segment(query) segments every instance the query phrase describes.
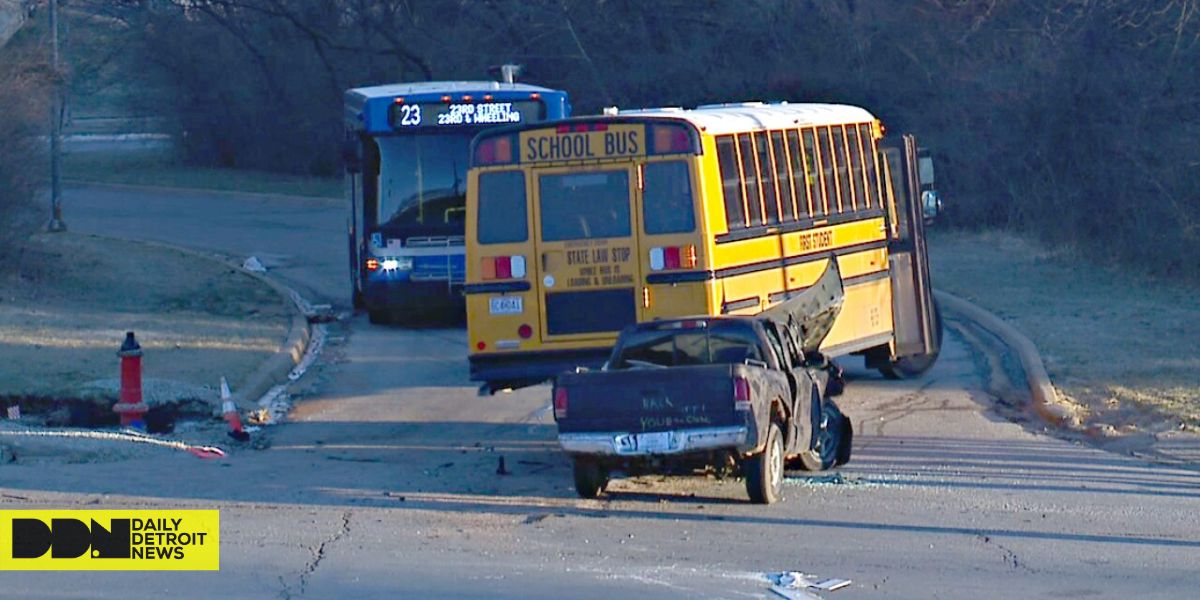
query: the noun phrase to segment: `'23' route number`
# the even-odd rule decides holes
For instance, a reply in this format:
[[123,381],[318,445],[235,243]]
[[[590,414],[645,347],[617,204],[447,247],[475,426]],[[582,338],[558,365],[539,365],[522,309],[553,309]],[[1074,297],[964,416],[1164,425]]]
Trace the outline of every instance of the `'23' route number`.
[[399,107],[401,114],[400,124],[403,126],[420,126],[422,118],[420,105],[402,105]]

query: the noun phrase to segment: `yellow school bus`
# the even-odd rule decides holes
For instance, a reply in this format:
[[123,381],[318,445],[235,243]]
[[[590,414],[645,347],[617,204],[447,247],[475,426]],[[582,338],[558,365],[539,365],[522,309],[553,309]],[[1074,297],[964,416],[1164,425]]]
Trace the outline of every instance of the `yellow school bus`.
[[932,299],[924,240],[921,174],[933,168],[919,162],[914,139],[905,135],[899,148],[882,147],[883,125],[864,108],[828,104],[742,103],[683,109],[607,110],[605,115],[482,132],[474,141],[468,179],[466,296],[471,377],[487,391],[533,384],[575,367],[602,365],[620,329],[635,322],[692,315],[755,314],[811,286],[835,259],[846,291],[843,309],[821,349],[827,356],[864,355],[869,365],[892,377],[915,376],[932,366],[940,347],[941,323]]

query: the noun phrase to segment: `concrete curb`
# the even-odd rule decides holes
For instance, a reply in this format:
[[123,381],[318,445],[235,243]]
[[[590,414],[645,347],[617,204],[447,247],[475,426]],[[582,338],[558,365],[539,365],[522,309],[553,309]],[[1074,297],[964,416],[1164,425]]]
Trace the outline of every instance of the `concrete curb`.
[[257,400],[275,385],[288,383],[291,370],[300,363],[306,353],[311,336],[310,324],[293,298],[293,290],[261,274],[243,269],[240,264],[213,254],[160,242],[144,240],[134,240],[91,234],[84,234],[101,239],[111,239],[174,251],[203,260],[218,263],[222,266],[234,269],[264,284],[277,293],[285,306],[290,308],[292,315],[289,331],[280,349],[243,380],[237,388],[231,391],[231,398],[241,410],[257,408]]
[[273,193],[261,193],[230,190],[214,190],[202,188],[177,187],[97,182],[83,180],[67,179],[63,181],[68,187],[77,188],[97,188],[115,191],[128,191],[155,192],[167,194],[192,194],[213,195],[260,200],[277,200],[307,202],[315,202],[329,204],[341,204],[344,199],[332,197],[303,196]]
[[1041,357],[1034,343],[1012,326],[990,312],[964,299],[942,291],[934,291],[936,298],[941,307],[966,319],[997,336],[1002,342],[1016,353],[1026,377],[1032,400],[1032,409],[1043,419],[1057,426],[1063,425],[1071,416],[1070,411],[1058,403],[1057,393],[1050,380]]

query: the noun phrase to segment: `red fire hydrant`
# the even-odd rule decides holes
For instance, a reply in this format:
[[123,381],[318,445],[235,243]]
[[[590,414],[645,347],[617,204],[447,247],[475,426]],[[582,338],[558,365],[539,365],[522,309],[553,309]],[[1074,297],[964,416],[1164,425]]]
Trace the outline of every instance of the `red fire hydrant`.
[[121,357],[120,378],[120,401],[113,406],[113,410],[119,414],[121,425],[145,430],[144,416],[149,409],[143,400],[142,391],[141,362],[142,351],[134,336],[134,332],[128,332],[117,354]]

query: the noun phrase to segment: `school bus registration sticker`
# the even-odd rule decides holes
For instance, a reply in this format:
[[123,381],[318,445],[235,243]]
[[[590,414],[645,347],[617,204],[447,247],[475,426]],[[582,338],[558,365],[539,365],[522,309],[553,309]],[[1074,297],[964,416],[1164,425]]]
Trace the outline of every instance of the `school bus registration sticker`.
[[124,571],[166,570],[219,570],[219,510],[2,510],[0,514],[0,571],[47,570],[101,570]]
[[518,296],[499,296],[499,297],[489,297],[489,313],[494,315],[521,314],[523,311],[523,304],[522,297]]

